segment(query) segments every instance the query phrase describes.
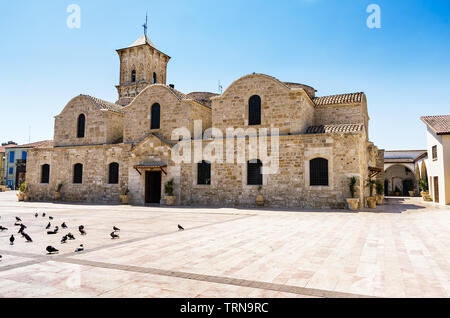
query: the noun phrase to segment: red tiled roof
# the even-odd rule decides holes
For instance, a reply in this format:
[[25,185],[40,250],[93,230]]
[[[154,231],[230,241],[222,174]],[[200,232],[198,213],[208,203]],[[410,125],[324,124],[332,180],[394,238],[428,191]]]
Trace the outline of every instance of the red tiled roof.
[[361,103],[363,99],[364,94],[363,92],[359,92],[357,93],[343,94],[327,96],[319,97],[314,98],[313,101],[317,106],[332,105],[342,104],[346,104]]
[[46,141],[41,141],[27,144],[21,145],[13,145],[10,147],[7,148],[46,148],[53,147],[53,140],[44,140]]
[[311,126],[307,128],[306,134],[314,134],[335,133],[343,133],[358,132],[363,131],[364,125],[362,124],[337,124],[333,125],[327,125]]
[[450,134],[450,115],[441,115],[437,116],[425,116],[421,117],[421,120],[426,124],[438,135]]

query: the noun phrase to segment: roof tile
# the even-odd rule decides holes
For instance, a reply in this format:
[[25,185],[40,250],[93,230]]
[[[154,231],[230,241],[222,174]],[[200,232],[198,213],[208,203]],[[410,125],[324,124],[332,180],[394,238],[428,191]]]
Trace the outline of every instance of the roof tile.
[[450,134],[450,115],[439,115],[437,116],[425,116],[421,117],[421,120],[431,128],[435,133],[439,135]]
[[362,124],[337,124],[333,125],[325,125],[311,126],[307,128],[306,134],[316,134],[337,133],[345,133],[358,132],[363,131],[364,125]]
[[357,93],[341,94],[337,95],[325,96],[321,97],[317,97],[313,99],[314,103],[318,106],[331,105],[346,104],[361,103],[363,99],[364,94],[363,92],[359,92]]

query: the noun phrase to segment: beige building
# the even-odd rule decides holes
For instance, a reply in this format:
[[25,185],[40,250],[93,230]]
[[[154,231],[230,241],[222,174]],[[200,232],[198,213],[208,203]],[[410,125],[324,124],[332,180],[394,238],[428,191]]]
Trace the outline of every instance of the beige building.
[[[63,183],[62,198],[69,201],[93,201],[118,202],[120,194],[129,189],[132,204],[164,203],[164,183],[174,178],[177,204],[215,206],[255,206],[255,199],[260,192],[264,197],[266,206],[278,207],[345,208],[345,198],[350,196],[348,185],[351,176],[357,177],[357,195],[362,203],[369,190],[365,186],[369,176],[383,179],[383,153],[369,141],[368,131],[369,119],[365,93],[355,93],[317,97],[315,89],[306,85],[281,81],[273,77],[262,74],[251,74],[235,80],[221,95],[207,92],[194,92],[185,94],[166,84],[168,56],[157,49],[144,35],[129,47],[117,51],[120,59],[120,81],[117,87],[119,98],[115,104],[85,95],[80,95],[72,99],[55,119],[54,145],[45,149],[36,149],[29,152],[27,180],[33,200],[51,200],[58,184]],[[186,162],[175,162],[173,155],[186,146],[193,151]],[[229,139],[227,129],[241,129],[245,133]],[[261,140],[267,141],[267,156],[261,156]],[[173,134],[181,127],[189,136],[180,141],[180,134]],[[215,155],[205,158],[200,155],[209,152]],[[269,169],[275,160],[278,169]],[[268,128],[268,134],[262,133],[262,128]]]
[[444,205],[450,205],[450,115],[444,115],[442,116],[427,116],[421,117],[422,120],[427,126],[428,163],[428,180],[430,194],[435,202]]

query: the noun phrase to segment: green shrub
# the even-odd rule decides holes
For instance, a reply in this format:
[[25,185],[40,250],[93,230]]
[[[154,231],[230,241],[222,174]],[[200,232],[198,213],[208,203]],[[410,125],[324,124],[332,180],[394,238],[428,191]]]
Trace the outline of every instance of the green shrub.
[[380,182],[376,182],[376,192],[378,195],[382,195],[384,191],[384,185]]
[[174,180],[172,177],[172,179],[166,182],[165,187],[165,194],[168,196],[173,196],[174,186]]
[[349,185],[349,189],[352,197],[353,199],[356,192],[356,188],[355,188],[357,180],[356,177],[351,177],[350,180]]

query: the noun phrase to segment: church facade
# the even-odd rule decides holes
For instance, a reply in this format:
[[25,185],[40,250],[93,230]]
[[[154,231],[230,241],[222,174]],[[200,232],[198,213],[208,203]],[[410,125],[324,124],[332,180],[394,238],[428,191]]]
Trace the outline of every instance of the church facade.
[[[222,206],[254,206],[257,195],[262,193],[267,207],[317,208],[345,208],[345,198],[350,197],[348,186],[350,177],[357,177],[357,195],[362,205],[367,194],[366,181],[377,171],[383,171],[383,152],[369,141],[368,131],[369,119],[365,93],[355,93],[317,97],[315,89],[306,85],[281,81],[265,74],[251,74],[237,79],[221,94],[206,92],[194,92],[185,94],[166,84],[167,67],[170,57],[157,49],[145,35],[128,47],[117,51],[120,59],[120,78],[117,102],[112,103],[87,95],[80,95],[73,98],[55,118],[53,145],[46,148],[33,149],[29,152],[27,166],[27,181],[31,200],[52,200],[58,185],[62,184],[61,200],[118,203],[120,195],[129,190],[131,204],[164,203],[164,186],[168,180],[174,179],[174,191],[177,205]],[[174,160],[174,153],[181,149],[186,161]],[[267,146],[268,156],[261,156],[261,139]],[[214,159],[201,157],[207,151],[214,154]],[[226,133],[231,129],[237,134],[231,138]],[[182,137],[176,130],[185,132]],[[236,159],[230,162],[229,157]]]

